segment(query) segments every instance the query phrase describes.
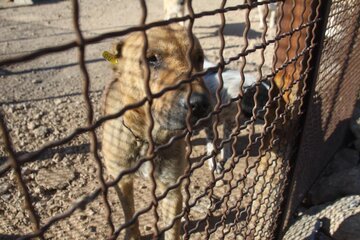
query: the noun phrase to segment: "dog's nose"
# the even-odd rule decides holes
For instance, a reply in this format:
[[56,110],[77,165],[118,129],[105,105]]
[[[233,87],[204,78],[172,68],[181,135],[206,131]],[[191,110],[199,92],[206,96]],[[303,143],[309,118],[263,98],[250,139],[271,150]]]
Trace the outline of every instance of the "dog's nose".
[[192,111],[192,115],[197,118],[201,118],[206,117],[209,112],[210,108],[210,103],[208,98],[207,95],[198,93],[192,93],[191,97],[190,95],[190,100],[188,105],[185,98],[184,97],[181,101],[181,105],[186,109],[190,108],[188,107],[190,106]]

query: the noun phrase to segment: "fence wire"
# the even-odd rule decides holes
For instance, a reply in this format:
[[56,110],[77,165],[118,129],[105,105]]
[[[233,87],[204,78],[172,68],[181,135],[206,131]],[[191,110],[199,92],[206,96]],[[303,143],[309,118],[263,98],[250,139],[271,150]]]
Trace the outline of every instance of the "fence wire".
[[[20,239],[63,237],[60,232],[66,228],[61,222],[76,225],[83,219],[70,221],[71,217],[82,212],[88,212],[96,202],[100,204],[96,226],[105,230],[99,234],[91,230],[89,235],[83,234],[81,227],[72,231],[78,231],[74,236],[85,239],[89,237],[112,239],[141,235],[150,238],[178,239],[180,234],[185,239],[272,239],[280,228],[280,215],[291,210],[283,204],[287,201],[287,190],[292,172],[294,155],[302,127],[300,121],[306,107],[306,99],[312,86],[312,80],[316,75],[317,67],[314,63],[320,54],[322,42],[316,36],[326,21],[326,12],[322,10],[329,3],[325,1],[276,0],[264,1],[249,1],[228,7],[228,1],[222,0],[218,9],[196,13],[190,0],[186,1],[187,15],[166,20],[147,23],[148,11],[148,1],[140,0],[142,15],[138,26],[85,38],[79,24],[79,1],[72,0],[73,22],[76,35],[76,40],[61,45],[37,50],[20,56],[0,60],[0,67],[3,68],[74,48],[78,48],[78,61],[83,81],[82,94],[86,109],[86,123],[60,139],[45,143],[36,150],[21,154],[15,151],[7,125],[13,119],[6,119],[6,114],[1,113],[0,129],[3,140],[3,147],[7,154],[4,162],[0,167],[0,175],[4,180],[10,172],[15,174],[23,205],[29,218],[25,225],[31,224],[31,230],[4,233]],[[38,199],[31,194],[22,170],[28,164],[40,162],[41,157],[50,150],[69,144],[85,134],[88,134],[89,152],[96,168],[96,186],[69,206],[46,218],[39,214]],[[110,38],[128,36],[135,33],[139,33],[141,53],[136,60],[142,63],[143,97],[137,97],[133,102],[120,107],[104,104],[111,110],[96,120],[90,89],[90,77],[85,61],[85,47]],[[174,23],[185,23],[185,29],[189,45],[183,58],[188,65],[186,69],[181,69],[182,78],[171,85],[165,85],[158,91],[154,91],[153,74],[148,53],[151,42],[148,32]],[[221,21],[217,32],[220,44],[216,65],[203,69],[199,68],[193,60],[194,51],[198,50],[198,42],[193,33],[195,21],[211,15],[219,15]],[[104,152],[100,154],[100,145],[119,151],[120,145],[112,145],[103,140],[99,142],[98,131],[110,128],[111,135],[119,132],[119,124],[129,136],[140,140],[135,143],[141,145],[135,162],[119,171],[112,170]],[[170,95],[186,89],[183,107],[188,110],[183,120],[185,126],[160,143],[156,141],[157,121],[160,113],[153,110],[160,102],[165,105]],[[226,14],[240,11],[245,13],[245,25],[242,37],[244,44],[236,55],[225,58],[226,42],[224,31],[227,25]],[[194,121],[197,110],[194,106],[193,97],[201,87],[198,80],[213,74],[219,82],[213,97],[214,101],[211,105],[211,110]],[[250,100],[252,108],[246,119],[244,106],[247,58],[251,53],[260,53]],[[224,102],[223,97],[226,80],[226,67],[237,61],[241,62],[238,70],[238,94]],[[253,46],[249,43],[251,25],[250,14],[263,7],[264,13],[259,21],[265,23],[260,38],[260,43]],[[158,168],[165,160],[158,159],[165,152],[172,157],[176,154],[183,157],[179,165],[164,169],[177,177],[169,181]],[[141,122],[147,127],[143,135],[138,136],[135,128],[129,127],[123,121],[125,115],[143,109]],[[126,192],[123,185],[137,172],[141,172],[148,167],[148,181],[131,183],[128,188],[140,189],[140,193]],[[204,124],[211,136],[207,143],[213,150],[206,152],[204,142],[200,154],[196,153],[196,139],[200,128],[203,132]],[[276,35],[269,39],[267,17],[274,7],[277,14]],[[265,51],[275,45],[271,70],[267,73],[263,71],[266,60]],[[345,7],[338,8],[334,14],[342,14],[360,7],[353,1],[346,1]],[[328,31],[333,39],[342,34],[329,20]],[[218,157],[223,168],[219,173],[214,165],[211,171],[206,165]],[[221,151],[227,152],[226,148],[231,149],[227,161],[223,161]],[[262,83],[270,84],[265,94],[261,92]],[[218,130],[223,123],[227,135]],[[108,97],[112,103],[118,99],[110,94]],[[115,196],[114,188],[120,197],[121,204]],[[232,122],[230,126],[225,124],[229,116]],[[123,193],[128,193],[130,198],[121,198]],[[263,122],[259,114],[264,111]],[[267,101],[259,101],[264,96]]]
[[[358,71],[357,66],[359,59],[358,48],[359,50],[359,26],[360,6],[358,1],[334,1],[323,10],[329,12],[326,25],[323,29],[324,33],[323,45],[321,51],[321,57],[317,60],[318,74],[313,80],[312,86],[309,90],[311,94],[308,100],[309,103],[306,116],[304,119],[304,127],[293,172],[293,178],[284,216],[283,228],[287,227],[294,217],[297,208],[303,203],[307,204],[307,192],[340,146],[346,141],[348,126],[348,120],[352,115],[354,107],[359,95],[359,82],[356,76]],[[294,233],[294,240],[298,236]],[[304,172],[308,173],[303,176]]]

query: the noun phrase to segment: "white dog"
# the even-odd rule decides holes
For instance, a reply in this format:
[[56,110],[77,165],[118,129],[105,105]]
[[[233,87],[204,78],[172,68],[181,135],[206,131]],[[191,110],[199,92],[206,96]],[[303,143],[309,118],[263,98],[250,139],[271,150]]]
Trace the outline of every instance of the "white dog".
[[[261,29],[264,29],[265,27],[266,22],[264,20],[263,22],[266,13],[266,9],[268,6],[268,11],[269,11],[267,16],[269,17],[269,28],[273,28],[276,27],[276,23],[278,15],[278,7],[281,6],[277,3],[271,3],[266,6],[268,4],[264,4],[260,5],[257,7],[258,11],[260,26]],[[258,2],[262,2],[265,0],[258,0]]]
[[[240,96],[241,79],[240,72],[235,70],[226,70],[222,73],[223,87],[220,93],[221,104],[229,103],[231,100]],[[241,100],[243,111],[252,111],[253,105],[252,100],[256,82],[257,82],[257,77],[253,74],[244,73],[245,78],[242,85],[243,95]],[[223,139],[227,139],[229,138],[236,120],[235,116],[237,112],[237,107],[235,102],[234,102],[223,109],[219,117],[220,123],[223,123]],[[219,80],[217,71],[211,72],[204,76],[204,83],[210,94],[212,105],[215,106],[216,102],[216,92],[219,86],[220,80]],[[223,169],[223,164],[232,156],[231,141],[226,143],[221,150],[222,162],[216,162],[215,158],[208,162],[210,170],[215,170],[219,174]],[[207,137],[207,154],[209,155],[214,151],[213,141],[214,135],[211,127],[205,129]],[[261,82],[260,87],[260,94],[267,96],[267,91],[269,90],[269,86],[265,82]],[[215,66],[217,66],[205,59],[204,64],[204,70]],[[267,100],[266,98],[259,103],[260,106],[264,105]],[[243,101],[245,97],[250,100],[244,105],[245,101]]]
[[163,0],[164,13],[165,13],[164,19],[167,20],[171,18],[180,17],[184,16],[184,11],[185,11],[184,7],[185,3],[185,0]]

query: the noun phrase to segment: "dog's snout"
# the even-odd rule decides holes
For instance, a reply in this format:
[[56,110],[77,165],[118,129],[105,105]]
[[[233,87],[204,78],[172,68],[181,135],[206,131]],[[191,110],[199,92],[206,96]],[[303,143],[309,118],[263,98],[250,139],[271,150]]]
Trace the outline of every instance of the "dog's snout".
[[210,107],[209,100],[205,94],[201,94],[195,93],[190,97],[190,105],[192,109],[194,116],[201,118],[201,117],[205,117],[209,110],[209,105]]
[[190,96],[189,104],[187,103],[186,98],[184,98],[181,100],[181,104],[185,109],[189,109],[189,107],[190,107],[192,111],[192,115],[197,118],[199,118],[206,117],[206,116],[209,112],[210,108],[210,104],[209,99],[206,94],[194,93]]

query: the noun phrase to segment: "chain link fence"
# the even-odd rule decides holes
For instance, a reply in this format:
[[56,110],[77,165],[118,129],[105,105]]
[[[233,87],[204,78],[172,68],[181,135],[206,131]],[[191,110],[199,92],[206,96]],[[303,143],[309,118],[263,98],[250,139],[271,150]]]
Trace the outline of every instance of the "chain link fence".
[[359,88],[359,84],[356,67],[359,59],[358,53],[359,43],[359,22],[360,6],[358,2],[354,1],[333,1],[327,7],[328,14],[327,23],[323,30],[325,35],[321,52],[321,56],[318,61],[318,68],[317,75],[310,89],[311,93],[308,100],[309,104],[307,110],[306,117],[303,118],[304,122],[304,126],[294,167],[294,169],[287,207],[286,214],[284,214],[284,228],[288,225],[300,205],[307,202],[306,197],[307,192],[329,162],[337,150],[346,142],[349,122],[353,112],[355,104],[358,98]]
[[[141,238],[190,239],[271,239],[280,237],[310,186],[326,163],[311,154],[332,156],[330,149],[344,137],[344,129],[339,128],[339,123],[350,116],[353,105],[343,106],[355,102],[358,89],[357,72],[360,5],[355,1],[303,1],[297,0],[271,1],[219,1],[219,8],[195,13],[192,1],[185,1],[186,14],[164,21],[147,21],[149,1],[139,0],[142,13],[140,24],[121,30],[85,37],[79,22],[79,1],[72,0],[72,17],[76,39],[67,43],[0,60],[1,69],[57,53],[67,52],[77,48],[82,81],[82,98],[75,102],[75,111],[79,111],[79,126],[51,141],[47,137],[55,132],[44,133],[45,139],[34,148],[24,151],[27,146],[18,146],[16,141],[23,133],[17,131],[13,118],[33,113],[25,107],[20,109],[21,115],[17,115],[4,104],[1,115],[0,128],[2,136],[0,178],[3,188],[1,201],[4,226],[0,233],[0,239],[52,239],[134,239]],[[85,50],[87,46],[116,37],[126,39],[111,56],[120,56],[115,62],[115,81],[109,83],[104,105],[105,112],[97,117],[101,103],[100,94],[91,90],[89,68],[85,60]],[[203,53],[193,32],[197,22],[214,15],[220,18],[215,35],[220,43],[214,64],[203,69],[196,64],[203,61]],[[226,52],[229,26],[226,15],[234,14],[243,27],[230,31],[237,34],[237,54],[229,56]],[[200,81],[210,78],[218,83],[216,89],[210,93]],[[248,42],[255,33],[253,21],[263,25],[256,44]],[[170,53],[160,51],[168,36],[178,48],[171,48]],[[256,54],[255,71],[247,74],[248,60],[252,54]],[[235,72],[237,82],[229,85],[229,66],[238,66]],[[276,18],[276,26],[272,35],[268,25],[268,15]],[[173,65],[157,65],[176,55],[180,60]],[[236,95],[222,97],[235,87]],[[171,23],[181,23],[186,27],[170,27]],[[44,112],[54,107],[44,103]],[[250,76],[254,76],[252,84],[247,85]],[[124,80],[124,75],[135,81]],[[194,98],[200,94],[206,99]],[[317,141],[321,135],[325,141]],[[136,175],[148,175],[144,179]],[[334,131],[342,132],[335,136]]]

